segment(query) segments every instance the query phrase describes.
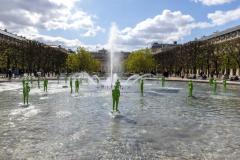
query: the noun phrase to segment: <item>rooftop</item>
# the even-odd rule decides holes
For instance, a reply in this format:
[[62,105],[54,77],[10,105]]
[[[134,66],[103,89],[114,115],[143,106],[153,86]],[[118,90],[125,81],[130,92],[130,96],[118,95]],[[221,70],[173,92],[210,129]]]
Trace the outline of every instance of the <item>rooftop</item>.
[[235,31],[240,30],[240,25],[233,27],[220,32],[217,32],[209,36],[204,36],[199,40],[205,41],[203,40],[208,40],[216,37],[230,33]]
[[11,37],[15,39],[22,40],[26,40],[24,37],[16,35],[17,34],[13,34],[6,31],[8,30],[1,30],[0,28],[0,34],[1,34]]

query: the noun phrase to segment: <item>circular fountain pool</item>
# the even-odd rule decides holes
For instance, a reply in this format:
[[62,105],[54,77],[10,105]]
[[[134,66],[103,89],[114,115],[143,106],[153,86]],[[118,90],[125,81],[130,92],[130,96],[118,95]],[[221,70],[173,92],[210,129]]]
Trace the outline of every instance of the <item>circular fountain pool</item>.
[[[161,88],[159,82],[155,81],[145,81],[145,92],[143,98],[139,92],[139,84],[131,86],[125,87],[121,90],[120,107],[121,115],[113,119],[109,114],[112,108],[111,89],[85,85],[80,86],[78,95],[70,95],[70,88],[62,88],[63,82],[60,84],[50,80],[48,94],[44,94],[42,89],[33,88],[30,93],[30,105],[27,107],[21,107],[21,83],[12,84],[9,90],[1,90],[0,102],[0,159],[116,159],[230,159],[239,159],[240,155],[240,92],[238,86],[231,86],[226,92],[219,86],[217,95],[213,95],[208,84],[194,84],[194,98],[187,98],[187,83],[177,82],[167,82],[166,88]],[[7,88],[8,83],[1,83],[0,86]]]

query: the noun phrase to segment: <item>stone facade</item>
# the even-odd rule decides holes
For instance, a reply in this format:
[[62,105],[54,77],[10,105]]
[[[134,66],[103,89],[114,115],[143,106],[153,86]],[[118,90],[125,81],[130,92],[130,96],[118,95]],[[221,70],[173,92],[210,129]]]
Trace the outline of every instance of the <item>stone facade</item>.
[[[110,73],[110,64],[111,66],[110,61],[110,54],[108,50],[104,49],[96,51],[92,51],[91,53],[95,59],[99,60],[101,63],[100,71],[103,73]],[[118,73],[122,72],[122,63],[127,59],[129,54],[131,53],[129,52],[118,52],[117,54],[116,52],[113,58],[116,59],[116,58],[120,60],[120,62],[112,64],[114,65],[114,73]]]
[[204,36],[199,40],[202,41],[211,41],[213,43],[219,43],[224,42],[226,41],[235,39],[240,37],[240,25],[233,27],[220,32],[216,32],[213,34],[209,36]]

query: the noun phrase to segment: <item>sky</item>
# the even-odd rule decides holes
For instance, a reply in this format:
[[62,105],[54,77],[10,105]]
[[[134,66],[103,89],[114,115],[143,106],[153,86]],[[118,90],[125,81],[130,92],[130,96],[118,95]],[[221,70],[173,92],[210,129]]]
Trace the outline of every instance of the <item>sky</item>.
[[79,47],[84,47],[90,50],[97,50],[103,48],[109,49],[111,47],[124,51],[129,51],[143,48],[150,47],[153,42],[166,43],[172,43],[176,41],[179,43],[184,43],[206,35],[210,35],[217,31],[221,31],[228,28],[240,25],[240,0],[0,0],[0,28],[5,29],[16,34],[51,45],[60,45],[66,48],[75,49]]

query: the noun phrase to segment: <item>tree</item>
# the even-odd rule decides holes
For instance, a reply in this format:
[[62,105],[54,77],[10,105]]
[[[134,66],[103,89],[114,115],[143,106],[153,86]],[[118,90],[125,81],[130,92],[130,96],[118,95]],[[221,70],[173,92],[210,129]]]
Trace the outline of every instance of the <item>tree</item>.
[[129,72],[138,73],[142,73],[140,72],[147,73],[152,72],[155,68],[155,62],[152,56],[150,49],[141,49],[143,50],[138,50],[133,52],[130,54],[125,62],[125,70]]
[[100,68],[100,62],[98,60],[94,59],[90,52],[81,47],[82,48],[78,48],[76,52],[74,53],[69,54],[67,59],[66,64],[68,68],[70,71],[75,72],[80,71],[93,72],[97,72]]

